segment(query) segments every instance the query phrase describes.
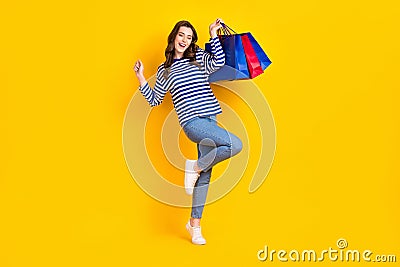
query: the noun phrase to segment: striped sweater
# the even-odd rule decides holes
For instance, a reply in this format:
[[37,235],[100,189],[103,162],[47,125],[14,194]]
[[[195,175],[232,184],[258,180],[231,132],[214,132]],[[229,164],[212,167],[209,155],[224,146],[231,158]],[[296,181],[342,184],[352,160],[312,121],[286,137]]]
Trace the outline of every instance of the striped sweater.
[[210,38],[212,52],[210,53],[200,48],[196,52],[196,60],[200,65],[200,67],[189,63],[189,59],[185,58],[178,59],[171,65],[169,75],[167,79],[163,78],[164,66],[164,62],[159,66],[156,75],[156,83],[153,90],[147,82],[142,86],[139,86],[139,89],[145,98],[152,107],[161,104],[167,91],[171,93],[173,104],[178,117],[179,122],[182,127],[191,119],[197,117],[215,115],[222,112],[221,108],[217,100],[210,87],[208,80],[208,76],[213,72],[217,70],[225,64],[225,55],[223,51],[218,37]]

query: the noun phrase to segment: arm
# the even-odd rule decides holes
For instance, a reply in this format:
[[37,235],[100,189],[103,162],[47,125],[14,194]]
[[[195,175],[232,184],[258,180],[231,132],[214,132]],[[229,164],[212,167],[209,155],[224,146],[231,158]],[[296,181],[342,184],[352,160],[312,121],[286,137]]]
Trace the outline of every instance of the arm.
[[212,23],[209,27],[211,50],[211,54],[207,52],[204,52],[202,56],[202,61],[204,64],[205,69],[208,74],[210,74],[215,71],[217,70],[225,64],[225,55],[223,51],[222,47],[217,34],[218,29],[222,27],[221,23],[223,23],[222,19],[217,19],[216,21]]
[[225,55],[218,37],[215,37],[210,39],[211,49],[211,53],[210,53],[206,51],[201,51],[203,52],[202,57],[202,61],[204,65],[205,70],[207,74],[210,74],[214,72],[220,68],[225,64]]
[[149,104],[153,107],[158,105],[161,104],[164,98],[167,91],[165,84],[165,80],[162,74],[163,72],[163,67],[159,66],[156,76],[157,77],[155,87],[154,85],[154,90],[150,87],[148,83],[143,74],[143,72],[144,68],[142,63],[139,59],[135,64],[134,69],[135,73],[138,79],[140,84],[139,89]]

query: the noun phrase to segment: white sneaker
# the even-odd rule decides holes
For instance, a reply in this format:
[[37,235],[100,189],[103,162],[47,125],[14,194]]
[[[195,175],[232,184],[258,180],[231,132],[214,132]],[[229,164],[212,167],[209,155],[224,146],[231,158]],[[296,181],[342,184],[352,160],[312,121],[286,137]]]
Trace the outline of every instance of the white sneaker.
[[206,244],[206,241],[202,235],[201,231],[201,227],[199,226],[192,227],[190,224],[190,219],[186,225],[186,228],[190,235],[191,235],[192,239],[192,243],[198,245],[202,245]]
[[194,169],[194,165],[196,161],[197,160],[186,160],[185,169],[185,177],[184,182],[185,190],[188,195],[192,195],[193,193],[193,189],[197,180],[200,175],[200,174],[195,171]]

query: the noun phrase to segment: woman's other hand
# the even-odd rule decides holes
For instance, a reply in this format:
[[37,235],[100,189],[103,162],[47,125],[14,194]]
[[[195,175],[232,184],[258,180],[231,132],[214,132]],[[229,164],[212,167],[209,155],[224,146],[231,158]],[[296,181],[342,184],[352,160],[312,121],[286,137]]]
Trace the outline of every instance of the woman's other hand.
[[222,27],[221,23],[223,23],[223,20],[219,18],[216,21],[211,24],[210,23],[209,30],[211,38],[213,38],[217,36],[217,31]]
[[144,70],[144,66],[141,60],[137,60],[133,68],[134,71],[142,87],[146,83],[146,79],[145,79],[143,74]]
[[142,60],[137,60],[134,66],[134,68],[133,68],[137,77],[142,76],[143,76],[144,67],[142,62],[140,61]]

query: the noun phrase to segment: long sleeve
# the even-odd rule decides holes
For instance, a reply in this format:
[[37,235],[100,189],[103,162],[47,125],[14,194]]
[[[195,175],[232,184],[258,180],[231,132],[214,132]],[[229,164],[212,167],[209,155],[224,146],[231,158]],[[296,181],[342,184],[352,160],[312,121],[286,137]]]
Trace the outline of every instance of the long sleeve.
[[211,88],[208,80],[209,74],[223,66],[225,63],[225,55],[218,37],[209,39],[212,46],[211,53],[199,48],[196,51],[196,62],[192,62],[190,58],[181,58],[177,60],[170,66],[168,78],[164,80],[164,63],[159,66],[156,75],[156,80],[153,90],[147,82],[138,88],[151,106],[156,106],[161,104],[167,92],[170,92],[175,111],[176,111],[180,125],[184,126],[190,119],[201,116],[208,116],[222,113],[222,110]]
[[163,76],[163,71],[164,69],[162,64],[158,68],[156,76],[156,83],[154,87],[154,91],[149,85],[147,81],[143,87],[139,85],[139,89],[152,108],[153,107],[161,104],[168,90],[167,85],[166,87],[166,82]]
[[219,39],[217,35],[216,37],[210,39],[211,49],[211,53],[208,52],[203,50],[200,50],[201,58],[201,62],[203,63],[205,70],[207,74],[210,74],[214,72],[220,68],[225,64],[225,54],[223,50]]

